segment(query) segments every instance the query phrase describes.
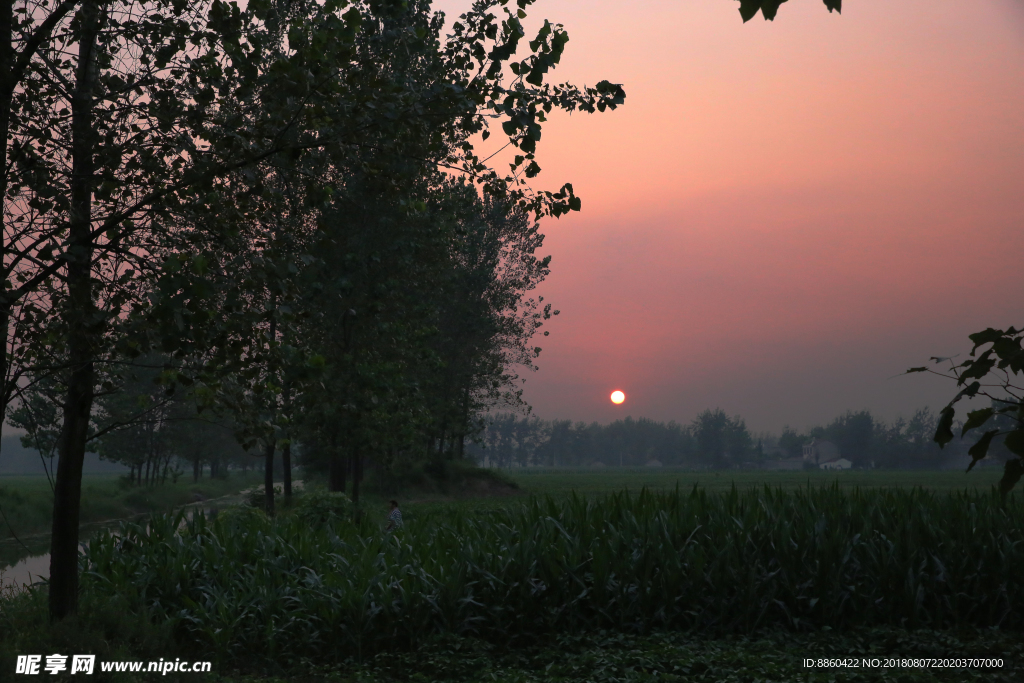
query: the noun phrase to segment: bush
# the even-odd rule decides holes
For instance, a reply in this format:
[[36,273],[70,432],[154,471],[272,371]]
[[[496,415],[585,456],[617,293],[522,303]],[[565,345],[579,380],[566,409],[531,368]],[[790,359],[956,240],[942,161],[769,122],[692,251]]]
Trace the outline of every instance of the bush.
[[305,493],[300,497],[295,509],[296,516],[306,525],[310,528],[320,528],[340,520],[350,521],[354,519],[354,508],[351,500],[345,493],[318,490]]

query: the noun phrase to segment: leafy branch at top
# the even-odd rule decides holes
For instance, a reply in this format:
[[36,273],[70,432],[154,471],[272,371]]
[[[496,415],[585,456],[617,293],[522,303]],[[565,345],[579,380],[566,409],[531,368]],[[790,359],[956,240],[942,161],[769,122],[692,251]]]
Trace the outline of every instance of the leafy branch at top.
[[[760,10],[765,20],[774,20],[777,12],[780,5],[788,0],[737,0],[741,3],[739,10],[744,22],[750,21]],[[829,12],[835,11],[841,13],[842,0],[822,0]]]

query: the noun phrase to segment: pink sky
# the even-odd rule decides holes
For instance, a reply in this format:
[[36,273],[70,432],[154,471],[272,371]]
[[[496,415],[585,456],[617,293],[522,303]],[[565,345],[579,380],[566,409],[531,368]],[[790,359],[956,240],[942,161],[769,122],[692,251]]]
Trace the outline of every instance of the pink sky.
[[[555,80],[591,84],[604,78],[625,85],[627,105],[611,114],[558,116],[545,128],[537,156],[543,169],[536,187],[554,188],[569,180],[583,201],[583,212],[544,224],[553,271],[542,292],[563,313],[548,326],[538,373],[528,375],[525,395],[539,417],[607,421],[628,415],[686,422],[707,406],[743,415],[754,430],[813,426],[849,409],[866,408],[887,420],[922,406],[940,407],[953,395],[952,383],[921,375],[886,379],[933,356],[968,351],[967,334],[985,327],[1024,324],[1024,4],[1011,0],[902,0],[848,0],[843,15],[829,14],[819,0],[794,0],[783,5],[775,22],[741,22],[735,1],[713,0],[638,2],[539,0],[530,16],[564,23],[571,38]],[[626,403],[616,408],[607,397],[616,387],[628,393]],[[453,17],[469,4],[454,0],[438,5]]]
[[[740,22],[735,1],[631,2],[539,0],[530,16],[564,23],[572,37],[555,80],[591,84],[604,78],[625,84],[627,105],[614,113],[557,117],[546,127],[539,152],[541,186],[552,188],[570,180],[583,200],[583,212],[544,225],[554,270],[542,293],[563,313],[549,325],[538,372],[527,377],[526,397],[541,417],[607,421],[627,415],[687,421],[706,406],[741,414],[756,431],[812,426],[849,409],[868,408],[886,420],[928,404],[937,409],[952,396],[950,383],[923,375],[888,378],[932,356],[965,351],[968,333],[987,327],[1024,323],[1021,228],[1024,205],[1024,8],[1012,0],[980,0],[969,5],[951,0],[849,0],[842,16],[828,13],[819,0],[793,0],[782,7],[776,22]],[[615,387],[627,391],[627,402],[616,408],[607,398]],[[452,17],[467,5],[454,0],[440,5]]]

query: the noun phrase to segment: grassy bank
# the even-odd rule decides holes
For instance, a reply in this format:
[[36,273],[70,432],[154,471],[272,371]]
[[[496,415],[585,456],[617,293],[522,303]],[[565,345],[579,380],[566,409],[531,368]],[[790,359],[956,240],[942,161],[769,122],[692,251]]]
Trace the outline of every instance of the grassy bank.
[[[85,524],[114,519],[125,519],[139,514],[168,511],[183,505],[233,494],[262,482],[262,475],[252,472],[245,474],[232,472],[227,479],[205,478],[194,484],[191,479],[152,486],[132,486],[127,484],[120,475],[83,475],[81,511],[81,522]],[[49,480],[44,476],[0,476],[0,505],[7,522],[0,518],[0,541],[12,539],[12,530],[21,539],[27,541],[35,535],[48,533],[52,523],[52,492]]]

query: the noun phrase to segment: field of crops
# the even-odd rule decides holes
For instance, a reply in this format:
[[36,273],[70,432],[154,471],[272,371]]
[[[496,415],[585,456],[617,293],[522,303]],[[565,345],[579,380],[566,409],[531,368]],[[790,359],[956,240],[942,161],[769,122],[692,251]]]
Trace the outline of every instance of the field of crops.
[[[123,656],[175,652],[214,660],[217,671],[290,672],[316,666],[363,667],[369,680],[405,680],[382,669],[391,654],[436,651],[437,643],[463,643],[438,655],[449,669],[477,656],[459,649],[551,649],[552,639],[591,639],[602,633],[639,639],[636,648],[663,651],[662,633],[713,639],[710,645],[765,632],[830,643],[828,636],[888,629],[892,633],[966,633],[1012,634],[1024,628],[1024,505],[1018,493],[1001,503],[982,473],[912,473],[842,481],[849,471],[808,480],[807,473],[731,473],[719,487],[714,473],[645,472],[511,473],[522,493],[467,502],[403,501],[407,524],[398,534],[384,534],[377,500],[356,520],[350,505],[330,494],[304,493],[298,506],[271,520],[252,508],[226,511],[214,519],[165,516],[94,537],[83,558],[82,603],[91,620],[63,630],[65,642]],[[0,605],[0,657],[55,646],[45,622],[45,595],[38,591]],[[488,655],[495,672],[534,670]],[[549,680],[533,671],[506,680]],[[642,656],[635,652],[616,655],[623,663]],[[672,680],[673,669],[664,669],[661,680]],[[614,675],[606,680],[649,680]],[[971,489],[955,486],[967,480],[977,485]],[[1004,641],[992,634],[978,642]]]
[[727,490],[733,486],[742,489],[767,486],[789,490],[804,487],[818,487],[836,485],[844,489],[910,488],[919,487],[933,491],[968,491],[989,492],[1001,477],[1002,469],[995,467],[978,468],[967,474],[960,470],[908,470],[784,471],[742,470],[708,471],[676,470],[668,468],[582,468],[573,470],[541,468],[503,470],[524,492],[540,495],[562,496],[572,492],[584,495],[597,495],[629,490],[636,492],[645,487],[654,490],[668,490],[678,486],[690,490],[695,484],[710,492]]
[[551,634],[616,630],[640,634],[659,629],[726,635],[776,628],[792,631],[880,626],[1024,628],[1024,533],[1024,509],[1015,498],[1004,508],[991,494],[930,492],[922,490],[844,490],[834,487],[790,490],[764,488],[713,494],[700,489],[615,494],[604,498],[535,499],[498,510],[419,515],[399,534],[383,535],[373,522],[297,515],[269,521],[257,511],[186,522],[180,517],[156,518],[148,527],[126,524],[118,535],[100,534],[87,549],[83,590],[102,602],[115,602],[169,626],[182,646],[226,664],[252,663],[257,657],[284,667],[304,659],[361,658],[382,650],[409,649],[437,634],[469,635],[493,642],[528,644]]

